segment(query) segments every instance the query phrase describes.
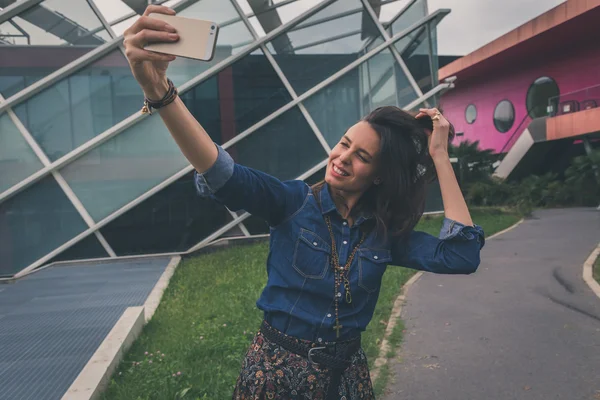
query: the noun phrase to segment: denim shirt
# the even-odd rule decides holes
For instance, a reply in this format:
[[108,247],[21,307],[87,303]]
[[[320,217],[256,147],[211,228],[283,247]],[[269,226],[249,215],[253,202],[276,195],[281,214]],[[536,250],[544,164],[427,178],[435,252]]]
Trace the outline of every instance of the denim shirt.
[[[484,232],[480,226],[466,226],[445,217],[439,238],[423,232],[414,231],[404,240],[388,239],[384,244],[372,234],[367,236],[354,257],[349,273],[352,301],[348,304],[343,286],[334,294],[334,274],[330,264],[331,240],[324,216],[330,215],[340,264],[345,265],[352,250],[361,239],[360,225],[367,219],[359,217],[351,227],[338,213],[327,185],[320,191],[320,207],[311,188],[301,180],[281,181],[265,173],[235,163],[228,153],[217,145],[219,155],[213,166],[202,174],[195,172],[195,186],[201,196],[212,198],[234,211],[243,210],[266,220],[270,227],[270,248],[266,265],[268,274],[267,284],[256,304],[264,313],[265,320],[278,330],[292,336],[317,342],[343,340],[357,336],[365,330],[372,317],[379,294],[382,278],[388,264],[441,274],[469,274],[475,272],[480,262],[480,250],[484,244]],[[339,297],[340,338],[336,338],[334,295]]]

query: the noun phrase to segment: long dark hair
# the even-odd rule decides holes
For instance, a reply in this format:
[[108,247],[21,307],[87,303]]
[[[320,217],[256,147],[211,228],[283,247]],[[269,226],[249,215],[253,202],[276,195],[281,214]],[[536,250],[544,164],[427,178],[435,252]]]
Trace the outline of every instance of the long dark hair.
[[[369,225],[369,229],[375,230],[378,237],[391,235],[395,237],[402,237],[409,233],[419,221],[424,211],[427,185],[438,177],[428,147],[428,135],[426,130],[433,131],[433,122],[430,117],[415,119],[416,113],[411,113],[394,106],[384,106],[376,109],[363,118],[380,136],[379,170],[378,175],[382,181],[379,185],[372,184],[363,195],[353,210],[355,216],[363,210],[373,213],[374,221]],[[317,193],[325,183],[321,181],[312,188]],[[454,129],[451,124],[449,140],[454,137]]]

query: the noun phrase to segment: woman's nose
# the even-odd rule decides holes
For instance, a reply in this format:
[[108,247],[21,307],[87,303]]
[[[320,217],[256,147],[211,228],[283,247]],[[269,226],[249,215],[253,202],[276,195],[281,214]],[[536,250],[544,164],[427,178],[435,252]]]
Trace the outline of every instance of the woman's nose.
[[350,152],[346,151],[339,156],[340,161],[343,163],[348,163],[350,160]]

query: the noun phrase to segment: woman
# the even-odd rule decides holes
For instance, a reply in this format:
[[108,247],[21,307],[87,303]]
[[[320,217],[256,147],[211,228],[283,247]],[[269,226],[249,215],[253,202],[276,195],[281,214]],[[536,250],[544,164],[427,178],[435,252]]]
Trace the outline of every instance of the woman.
[[[451,126],[436,109],[424,109],[415,117],[395,107],[380,107],[348,129],[329,155],[324,182],[311,187],[299,180],[282,182],[271,176],[235,163],[221,147],[215,144],[186,108],[166,74],[168,64],[174,57],[144,50],[143,45],[149,42],[178,40],[174,30],[159,20],[143,17],[126,31],[124,43],[132,71],[144,91],[146,108],[156,108],[183,153],[196,170],[196,186],[201,196],[210,196],[233,210],[245,210],[266,220],[270,226],[270,251],[267,263],[268,282],[256,305],[264,312],[264,321],[246,355],[233,395],[234,399],[370,399],[374,398],[366,358],[360,346],[360,335],[371,319],[377,300],[383,274],[388,264],[445,274],[470,274],[477,269],[484,236],[482,229],[473,223],[449,162],[448,145]],[[445,216],[440,238],[412,230],[423,213],[426,183],[437,175],[441,187]],[[145,13],[155,12],[174,14],[173,10],[160,6],[149,6]]]

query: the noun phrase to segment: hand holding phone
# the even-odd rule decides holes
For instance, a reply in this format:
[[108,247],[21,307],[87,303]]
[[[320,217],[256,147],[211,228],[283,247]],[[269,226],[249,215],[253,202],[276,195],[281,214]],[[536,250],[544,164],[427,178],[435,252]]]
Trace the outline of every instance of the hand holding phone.
[[147,44],[144,48],[151,51],[205,61],[213,60],[219,30],[218,25],[214,22],[196,19],[181,17],[159,13],[150,13],[147,17],[164,21],[176,29],[179,36],[179,40],[172,42],[157,42]]

